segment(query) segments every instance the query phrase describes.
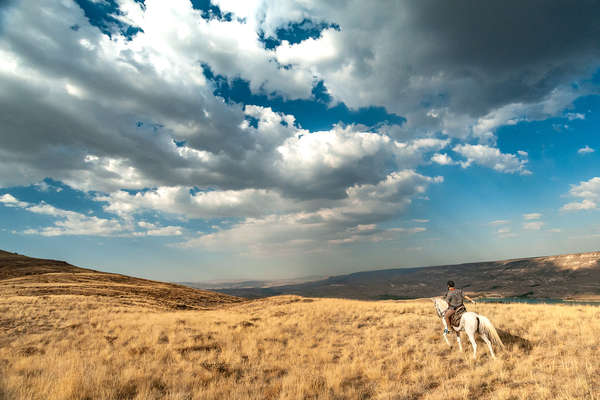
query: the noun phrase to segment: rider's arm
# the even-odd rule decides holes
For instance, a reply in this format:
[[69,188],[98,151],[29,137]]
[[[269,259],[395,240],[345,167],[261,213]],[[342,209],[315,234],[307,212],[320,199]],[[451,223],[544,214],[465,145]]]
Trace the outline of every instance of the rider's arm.
[[473,303],[475,303],[475,301],[468,296],[466,295],[464,295],[464,299],[465,298]]

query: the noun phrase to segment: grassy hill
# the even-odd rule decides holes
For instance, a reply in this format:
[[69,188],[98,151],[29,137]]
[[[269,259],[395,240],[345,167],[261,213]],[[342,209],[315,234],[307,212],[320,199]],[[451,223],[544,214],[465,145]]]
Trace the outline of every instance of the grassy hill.
[[185,286],[131,277],[123,275],[96,271],[73,266],[63,261],[38,259],[4,251],[0,251],[0,292],[5,296],[49,296],[62,295],[104,297],[114,302],[125,305],[138,305],[166,309],[202,309],[242,301],[240,298],[223,294],[190,288]]
[[452,279],[467,292],[478,296],[578,299],[600,300],[600,252],[574,254],[449,265],[421,268],[404,268],[359,272],[306,283],[265,288],[249,288],[215,289],[223,293],[252,298],[289,294],[313,297],[329,297],[363,299],[404,299],[428,297],[439,295],[445,291],[447,280]]

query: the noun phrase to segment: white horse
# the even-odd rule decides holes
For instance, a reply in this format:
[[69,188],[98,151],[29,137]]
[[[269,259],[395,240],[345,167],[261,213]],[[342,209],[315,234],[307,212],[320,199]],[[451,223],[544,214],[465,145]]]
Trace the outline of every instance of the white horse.
[[[437,314],[441,319],[446,330],[454,329],[457,337],[457,341],[461,352],[463,351],[460,335],[460,331],[465,331],[473,347],[473,360],[476,356],[477,346],[474,334],[478,332],[481,337],[488,346],[491,355],[495,360],[495,356],[491,342],[504,348],[504,346],[496,330],[490,321],[485,316],[479,315],[473,312],[465,312],[461,317],[459,327],[448,327],[443,313],[448,309],[448,303],[440,297],[432,298]],[[450,345],[446,333],[444,333],[444,338],[447,344]]]

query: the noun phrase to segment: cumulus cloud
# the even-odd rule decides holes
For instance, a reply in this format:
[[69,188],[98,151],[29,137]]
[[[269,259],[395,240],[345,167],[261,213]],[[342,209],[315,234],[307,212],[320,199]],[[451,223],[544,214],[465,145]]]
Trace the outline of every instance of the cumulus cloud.
[[[114,18],[141,29],[130,38],[115,30],[110,37],[91,24],[76,2],[13,2],[4,8],[0,41],[0,107],[4,114],[0,145],[0,186],[28,185],[50,177],[93,195],[115,218],[99,218],[40,205],[30,206],[4,194],[1,204],[53,216],[58,221],[38,234],[78,234],[77,224],[96,234],[181,235],[184,231],[175,226],[135,226],[132,217],[150,210],[192,218],[236,218],[238,224],[185,242],[187,246],[242,242],[250,246],[252,233],[271,244],[288,243],[301,247],[315,238],[331,244],[411,232],[378,228],[381,221],[399,214],[432,183],[442,180],[417,173],[419,166],[430,163],[484,166],[505,173],[528,175],[526,151],[508,155],[496,147],[495,131],[499,126],[560,115],[578,97],[590,92],[586,83],[572,84],[575,78],[586,77],[598,66],[598,47],[594,39],[596,4],[567,7],[557,20],[552,1],[533,7],[512,1],[501,6],[469,3],[468,7],[429,1],[374,5],[363,2],[271,1],[212,1],[234,17],[207,19],[187,1],[120,0]],[[253,104],[236,104],[215,96],[216,84],[205,76],[207,68],[224,81],[245,80],[252,93],[289,99],[313,99],[313,86],[322,80],[333,105],[340,101],[352,108],[378,106],[407,118],[405,125],[368,127],[341,124],[313,133],[297,125],[294,116]],[[278,29],[305,21],[325,27],[317,36],[295,43],[283,40],[269,49],[260,37],[276,38]],[[548,45],[547,37],[563,37],[562,43]],[[498,28],[497,20],[512,27],[511,32]],[[451,144],[460,161],[445,150]],[[566,113],[567,119],[582,119],[578,114]],[[581,204],[597,201],[585,198]]]
[[135,236],[179,236],[183,234],[181,227],[175,226],[168,226],[160,227],[155,224],[144,221],[139,221],[137,225],[146,231],[140,231],[132,233]]
[[[456,137],[475,136],[487,142],[493,139],[493,130],[498,126],[525,120],[542,119],[559,113],[586,89],[573,90],[571,83],[577,76],[591,75],[598,65],[598,48],[593,40],[598,4],[586,3],[584,13],[570,12],[568,4],[560,0],[527,5],[514,1],[495,6],[463,2],[444,4],[428,1],[387,4],[379,7],[357,1],[345,2],[343,7],[337,2],[277,2],[276,8],[271,2],[264,2],[254,9],[228,1],[219,1],[221,7],[243,17],[261,16],[260,29],[271,34],[291,21],[300,21],[307,18],[335,22],[341,29],[327,29],[317,38],[294,44],[284,42],[274,50],[279,62],[292,64],[295,69],[312,71],[324,80],[332,97],[354,107],[376,104],[407,117],[406,131],[442,131]],[[547,37],[562,37],[561,45],[548,45]],[[499,28],[499,20],[502,26],[511,26],[510,30]],[[557,8],[566,11],[558,16]]]
[[444,153],[436,153],[431,157],[431,161],[441,165],[451,165],[456,164],[452,158],[448,155]]
[[432,178],[421,175],[411,170],[392,173],[376,184],[355,185],[348,188],[346,197],[329,203],[329,207],[320,208],[311,212],[301,211],[289,213],[273,214],[257,218],[247,218],[229,228],[201,235],[180,244],[181,247],[198,247],[232,252],[246,251],[257,254],[269,254],[273,251],[294,248],[320,247],[324,242],[332,245],[362,241],[373,241],[388,240],[399,234],[414,233],[424,231],[424,227],[381,229],[377,224],[397,214],[407,207],[415,197],[424,192],[429,184],[441,182],[441,178]]
[[578,149],[578,154],[587,154],[595,152],[595,150],[587,145],[586,145],[582,148]]
[[579,202],[571,202],[565,205],[560,209],[563,211],[570,211],[589,210],[596,209],[597,205],[600,200],[600,177],[594,177],[587,181],[583,181],[576,185],[571,185],[571,189],[569,191],[569,195],[584,199]]
[[524,222],[523,225],[523,229],[528,230],[540,230],[545,224],[544,222],[540,220],[543,214],[539,213],[525,213],[527,214],[523,214],[523,219],[529,222]]
[[520,152],[516,155],[503,153],[497,148],[484,145],[461,144],[454,147],[453,151],[465,157],[466,161],[460,161],[462,167],[466,168],[474,164],[480,165],[491,168],[499,172],[508,173],[518,173],[522,175],[527,175],[532,173],[525,168],[528,161],[526,152]]
[[29,204],[28,203],[20,201],[10,194],[7,193],[1,196],[0,197],[0,203],[8,207],[25,207]]
[[82,235],[101,236],[113,236],[123,232],[126,228],[117,220],[100,218],[93,216],[88,216],[77,212],[60,209],[48,204],[42,203],[43,204],[34,205],[27,207],[26,210],[33,213],[48,215],[57,218],[53,226],[44,227],[39,229],[27,229],[22,233],[29,234],[35,234],[45,236]]
[[[206,19],[185,0],[169,2],[120,0],[120,12],[113,16],[142,30],[130,39],[114,31],[111,39],[90,23],[76,3],[51,3],[40,5],[22,2],[8,5],[0,46],[3,61],[1,105],[7,116],[2,139],[0,185],[28,184],[50,175],[80,189],[108,191],[169,185],[191,185],[232,189],[255,188],[258,181],[273,184],[264,173],[281,154],[274,150],[297,133],[273,122],[278,119],[259,107],[228,104],[213,95],[213,86],[203,75],[203,64],[228,79],[243,78],[255,93],[280,94],[287,98],[310,98],[315,79],[322,79],[332,97],[354,107],[378,105],[409,118],[401,133],[417,136],[439,131],[455,137],[473,136],[489,145],[494,143],[494,129],[503,124],[555,115],[586,91],[570,84],[573,78],[595,69],[598,49],[587,33],[593,26],[594,9],[576,15],[587,16],[573,24],[574,14],[562,15],[559,24],[553,22],[551,1],[537,6],[534,26],[519,17],[526,7],[512,2],[494,11],[494,17],[511,23],[511,35],[484,21],[491,15],[487,6],[468,6],[470,18],[455,14],[463,8],[423,2],[377,7],[356,2],[341,8],[331,2],[214,2],[237,17],[230,20]],[[284,41],[273,50],[265,48],[259,34],[275,37],[279,28],[304,21],[336,23],[336,27],[325,28],[319,37],[293,44]],[[564,45],[550,48],[546,41],[561,24],[569,24]],[[256,131],[244,124],[246,116],[258,114],[264,123]],[[171,140],[186,141],[186,152],[175,147]],[[434,155],[435,160],[449,163],[449,158]],[[338,196],[353,181],[337,189]],[[371,184],[383,176],[372,176]],[[44,8],[41,22],[38,7]]]
[[[148,1],[143,8],[137,2],[121,1],[123,19],[143,30],[129,40],[115,32],[111,40],[90,24],[77,4],[46,4],[44,23],[36,23],[38,12],[25,3],[9,8],[10,18],[0,42],[0,50],[9,62],[4,64],[2,106],[8,116],[0,150],[3,167],[0,171],[0,186],[25,184],[50,176],[80,190],[113,193],[123,189],[141,189],[171,186],[241,191],[275,189],[288,197],[343,197],[347,187],[357,183],[373,183],[385,176],[384,164],[395,163],[401,168],[414,168],[425,152],[439,150],[447,142],[436,139],[422,139],[399,143],[384,134],[363,131],[352,126],[335,128],[330,131],[310,133],[297,127],[293,116],[276,113],[266,106],[228,104],[213,95],[214,88],[204,77],[201,63],[208,63],[217,73],[249,79],[252,90],[285,93],[289,96],[309,97],[313,82],[312,73],[306,81],[294,79],[303,72],[276,67],[250,22],[206,20],[185,0],[168,3]],[[247,122],[248,117],[257,119],[256,127]],[[25,25],[33,27],[26,33],[19,27]],[[44,40],[53,46],[39,46]],[[76,32],[68,27],[77,25]]]
[[33,204],[20,201],[10,194],[6,194],[0,197],[0,203],[9,207],[18,207],[35,214],[46,215],[56,219],[52,225],[43,227],[26,229],[22,233],[30,235],[38,235],[51,237],[56,236],[72,236],[76,235],[93,236],[177,236],[182,234],[182,228],[175,226],[169,226],[163,227],[143,221],[139,222],[138,225],[144,231],[136,231],[130,221],[116,218],[102,218],[56,207],[46,203]]
[[571,202],[567,204],[564,205],[560,210],[567,211],[591,210],[597,208],[597,204],[596,202],[591,200],[586,199],[579,202]]
[[491,225],[502,225],[507,224],[510,222],[507,220],[495,220],[488,223]]
[[289,211],[298,207],[293,200],[287,200],[277,193],[269,190],[255,189],[198,192],[194,193],[191,187],[161,187],[133,194],[126,191],[119,191],[106,195],[100,195],[94,199],[106,203],[104,210],[124,217],[138,213],[142,213],[151,210],[160,211],[167,214],[174,214],[191,218],[207,219],[225,217],[254,217],[276,212]]

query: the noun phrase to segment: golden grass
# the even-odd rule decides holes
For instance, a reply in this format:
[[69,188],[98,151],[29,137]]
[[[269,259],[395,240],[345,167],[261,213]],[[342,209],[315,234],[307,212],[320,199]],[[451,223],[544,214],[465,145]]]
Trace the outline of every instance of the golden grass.
[[[69,266],[64,268],[77,268],[80,272],[61,272],[39,273],[27,265],[21,269],[11,266],[4,268],[0,264],[0,293],[3,297],[20,296],[26,296],[45,297],[58,295],[85,296],[96,298],[104,298],[114,305],[133,306],[161,310],[184,309],[202,310],[228,303],[235,303],[245,300],[240,298],[214,292],[196,289],[180,285],[137,278],[121,275],[87,270]],[[2,276],[26,272],[22,270],[26,269],[32,273],[3,279]]]
[[204,311],[163,311],[136,305],[119,304],[106,297],[67,295],[5,296],[0,298],[0,399],[341,399],[600,399],[600,359],[598,335],[600,331],[600,308],[591,306],[478,304],[469,309],[487,316],[501,332],[507,348],[498,352],[498,360],[491,359],[483,342],[479,342],[479,359],[473,362],[467,341],[464,354],[442,342],[441,325],[429,301],[399,302],[368,302],[332,299],[308,299],[292,296],[276,297]]

